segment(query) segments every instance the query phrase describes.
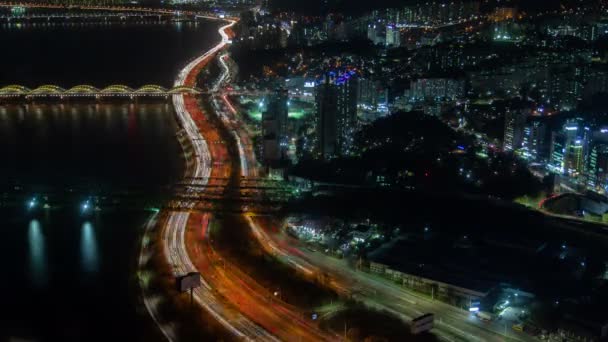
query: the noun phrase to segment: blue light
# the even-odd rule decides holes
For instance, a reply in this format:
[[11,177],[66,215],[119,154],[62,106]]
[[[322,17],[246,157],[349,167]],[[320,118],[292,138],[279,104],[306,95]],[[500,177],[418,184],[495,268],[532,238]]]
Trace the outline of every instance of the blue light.
[[89,210],[90,206],[89,202],[88,200],[84,202],[82,206],[82,211],[85,212]]

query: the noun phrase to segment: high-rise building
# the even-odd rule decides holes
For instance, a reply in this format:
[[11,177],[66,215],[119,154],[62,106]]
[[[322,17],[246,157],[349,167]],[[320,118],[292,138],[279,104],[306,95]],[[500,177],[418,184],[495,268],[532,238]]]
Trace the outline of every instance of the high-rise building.
[[608,69],[603,66],[601,67],[595,67],[589,69],[584,88],[584,97],[587,102],[589,102],[592,100],[593,96],[599,93],[604,93],[608,92]]
[[608,143],[604,142],[595,142],[591,145],[587,166],[587,186],[589,190],[601,193],[606,193],[608,186]]
[[439,99],[456,100],[465,96],[465,83],[463,79],[440,78],[422,78],[410,81],[410,88],[407,95],[409,96],[411,101],[415,102],[441,100]]
[[374,23],[375,24],[369,24],[368,27],[367,35],[368,39],[372,41],[374,45],[384,44],[385,42],[386,34],[385,34],[383,25],[378,24]]
[[546,126],[544,122],[532,118],[525,126],[523,130],[523,137],[521,149],[521,153],[522,157],[530,161],[535,162],[543,161],[546,157],[545,148]]
[[331,71],[325,74],[323,79],[316,89],[316,105],[317,143],[318,151],[323,159],[328,159],[335,156],[348,155],[352,147],[357,124],[357,98],[358,88],[357,75],[354,71],[338,72]]
[[583,97],[582,69],[575,67],[567,67],[563,68],[551,68],[547,82],[547,94],[548,102],[562,110],[566,111],[575,109],[579,100]]
[[566,149],[567,142],[567,138],[565,133],[561,131],[557,132],[552,132],[552,142],[551,147],[550,160],[548,166],[550,170],[556,173],[560,174],[564,174],[564,160]]
[[387,25],[386,30],[386,37],[385,41],[387,47],[397,48],[401,46],[401,33],[399,29],[394,25]]
[[566,173],[571,176],[577,177],[583,174],[585,170],[585,161],[586,157],[585,152],[586,147],[584,141],[581,139],[577,139],[570,142],[566,147],[566,153],[564,157],[564,168]]
[[284,158],[287,147],[288,139],[287,125],[288,123],[288,94],[286,89],[279,88],[267,99],[268,103],[266,109],[262,114],[262,133],[263,141],[262,145],[263,151],[263,159],[266,164],[275,162]]
[[358,80],[358,104],[367,109],[376,109],[380,103],[387,101],[387,93],[388,89],[382,86],[381,82],[377,80],[372,77],[359,77]]
[[514,151],[522,147],[522,143],[524,139],[524,130],[526,122],[527,116],[527,111],[520,109],[515,109],[507,108],[505,112],[505,124],[503,146],[503,151]]
[[585,175],[589,144],[590,133],[590,129],[586,126],[581,118],[577,118],[568,120],[561,131],[553,133],[551,159],[549,165],[550,169],[555,172],[573,177],[580,177]]

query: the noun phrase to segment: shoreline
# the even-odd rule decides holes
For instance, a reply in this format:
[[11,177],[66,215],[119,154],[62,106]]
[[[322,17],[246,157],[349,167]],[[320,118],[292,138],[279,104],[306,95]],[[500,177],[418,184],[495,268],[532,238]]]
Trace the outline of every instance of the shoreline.
[[[225,306],[210,286],[201,276],[202,286],[194,290],[194,299],[206,313],[210,315],[224,329],[236,338],[243,339],[262,338],[262,340],[276,340],[273,336],[262,330],[254,323],[240,314]],[[196,178],[187,181],[198,186],[207,184],[212,172],[213,159],[206,141],[194,120],[185,103],[186,95],[174,95],[172,99],[178,124],[192,149],[194,164],[188,167],[184,176]],[[175,211],[169,213],[165,226],[160,228],[160,237],[164,244],[165,257],[167,262],[172,265],[174,277],[180,275],[197,270],[187,254],[185,246],[185,232],[189,215],[187,211]],[[210,60],[230,42],[227,30],[236,24],[236,21],[227,19],[228,24],[218,29],[221,39],[220,43],[186,65],[176,78],[174,86],[181,86],[191,83],[198,73],[206,64]],[[195,205],[190,202],[182,203],[187,208],[191,208]],[[162,323],[157,325],[162,330]]]

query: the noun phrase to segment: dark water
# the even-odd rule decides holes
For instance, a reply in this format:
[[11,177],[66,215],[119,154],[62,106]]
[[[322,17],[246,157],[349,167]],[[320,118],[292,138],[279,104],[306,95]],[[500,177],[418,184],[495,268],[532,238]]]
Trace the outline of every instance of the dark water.
[[94,187],[149,186],[169,184],[181,176],[182,165],[179,145],[174,135],[177,130],[172,104],[168,103],[145,104],[123,103],[112,104],[91,102],[76,104],[63,103],[47,104],[10,104],[0,105],[0,154],[2,158],[0,165],[0,185],[7,182],[12,183],[59,186],[77,186],[89,184]]
[[0,85],[16,84],[33,87],[45,84],[51,84],[68,87],[80,84],[88,84],[98,87],[104,87],[113,84],[121,84],[137,87],[147,84],[158,84],[167,87],[172,86],[174,78],[187,60],[194,57],[219,39],[217,32],[218,22],[202,21],[198,22],[153,23],[143,24],[130,23],[122,24],[75,23],[67,24],[0,24],[0,60],[2,64],[0,71]]
[[[133,276],[139,233],[149,214],[143,211],[103,211],[85,218],[73,205],[50,211],[39,210],[37,214],[28,213],[23,205],[0,208],[0,342],[11,336],[47,341],[149,341],[155,328],[137,303]],[[131,185],[156,186],[169,183],[181,177],[183,166],[180,147],[175,138],[177,128],[171,103],[63,103],[0,104],[0,183],[32,184],[59,187],[71,184],[95,184],[117,189]],[[133,86],[152,83],[170,86],[178,69],[217,40],[216,25],[202,22],[197,24],[94,25],[0,26],[0,86],[15,83],[32,87],[47,83],[66,87],[83,83],[98,86],[117,83]]]
[[47,214],[29,216],[22,208],[14,209],[0,208],[2,219],[0,226],[1,241],[0,256],[3,274],[1,283],[0,340],[5,341],[10,337],[32,338],[45,341],[59,341],[144,340],[148,331],[154,328],[136,303],[134,283],[132,276],[137,249],[136,244],[140,227],[145,217],[142,212],[110,212],[91,217],[82,217],[71,210],[51,211]]

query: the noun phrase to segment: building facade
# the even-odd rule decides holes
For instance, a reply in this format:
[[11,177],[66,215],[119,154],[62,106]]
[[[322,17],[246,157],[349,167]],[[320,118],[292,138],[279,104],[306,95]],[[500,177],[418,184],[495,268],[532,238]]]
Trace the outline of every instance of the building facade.
[[338,72],[331,71],[325,74],[322,81],[316,88],[316,117],[317,147],[319,155],[324,159],[331,159],[332,157],[349,155],[351,152],[354,136],[357,126],[357,110],[358,78],[356,73],[352,71]]

